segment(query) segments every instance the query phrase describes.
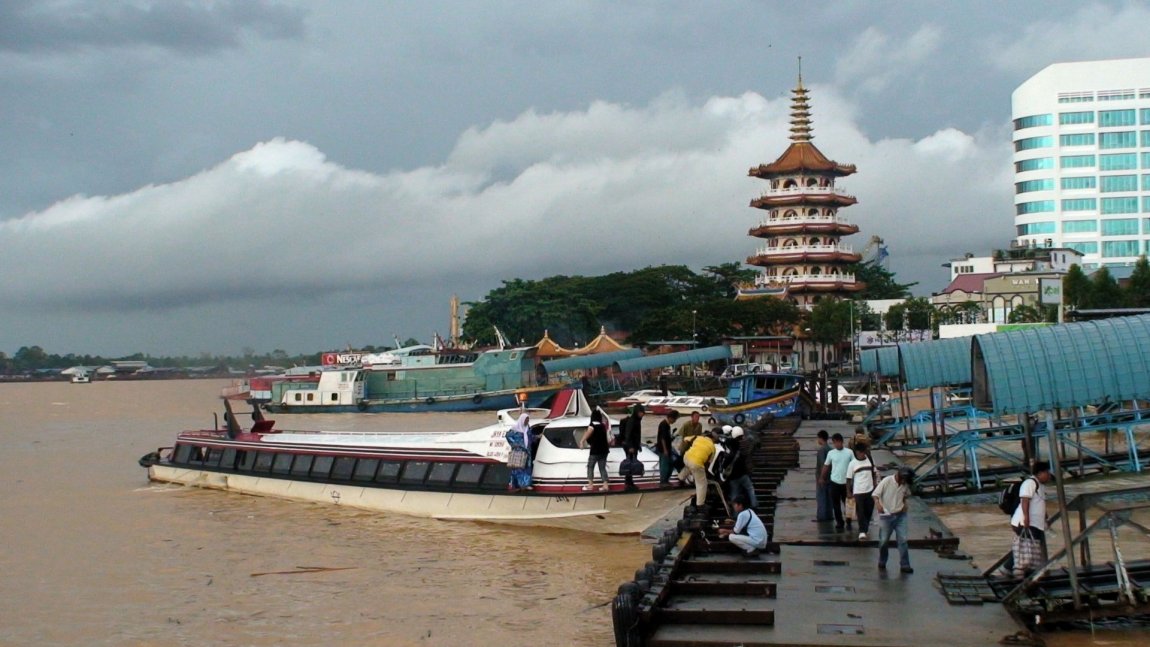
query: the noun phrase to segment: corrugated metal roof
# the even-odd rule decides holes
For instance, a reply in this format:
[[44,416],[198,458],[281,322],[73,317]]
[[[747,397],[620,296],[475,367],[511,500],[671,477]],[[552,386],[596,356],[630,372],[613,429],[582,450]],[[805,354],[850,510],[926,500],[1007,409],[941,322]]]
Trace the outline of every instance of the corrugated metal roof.
[[623,372],[629,372],[689,364],[697,364],[710,361],[732,358],[730,347],[721,345],[685,351],[618,360],[615,364],[616,370]]
[[885,346],[877,348],[860,351],[860,369],[865,374],[877,374],[882,377],[900,377],[900,364],[897,346]]
[[618,360],[638,357],[642,356],[642,350],[634,348],[620,351],[569,357],[542,362],[545,369],[550,373],[575,370],[584,370],[609,366]]
[[969,384],[971,380],[971,337],[956,337],[925,342],[901,343],[897,346],[901,356],[903,381],[908,389],[928,388],[936,386]]
[[1020,413],[1086,405],[1100,402],[1150,398],[1150,364],[1145,360],[1150,354],[1150,314],[981,335],[974,337],[972,346],[973,398],[977,407],[1000,414]]

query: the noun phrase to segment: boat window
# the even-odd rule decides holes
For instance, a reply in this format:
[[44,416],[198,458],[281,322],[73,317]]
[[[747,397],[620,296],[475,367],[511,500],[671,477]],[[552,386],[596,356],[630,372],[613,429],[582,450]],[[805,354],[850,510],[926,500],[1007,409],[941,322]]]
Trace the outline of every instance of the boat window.
[[294,398],[295,402],[301,402],[302,400],[302,394],[298,392],[294,394]]
[[461,463],[455,477],[455,483],[461,485],[478,485],[482,476],[485,465],[478,463]]
[[357,481],[366,482],[372,481],[379,464],[379,459],[368,459],[360,458],[357,463],[353,475],[353,480]]
[[314,477],[323,479],[329,476],[333,462],[333,456],[315,456],[312,467],[311,476]]
[[429,461],[408,461],[404,467],[400,480],[401,483],[422,483],[430,467]]
[[308,393],[306,397],[308,402],[313,402],[314,400],[314,393]]
[[490,464],[484,473],[481,485],[486,489],[506,489],[509,482],[510,473],[505,463]]
[[332,393],[330,398],[332,403],[338,403],[339,399],[339,394],[337,393]]
[[578,440],[577,435],[583,433],[583,429],[562,428],[558,429],[548,429],[543,432],[544,437],[555,446],[559,448],[574,449],[578,449]]
[[236,463],[237,451],[233,448],[225,448],[222,453],[220,464],[222,468],[231,469],[235,469]]
[[306,455],[298,455],[293,463],[291,470],[291,474],[295,476],[301,476],[306,477],[308,475],[313,463],[314,456],[305,454]]
[[445,462],[439,462],[433,464],[427,479],[428,484],[445,486],[450,484],[451,480],[456,468],[457,463]]
[[259,472],[266,472],[270,471],[275,455],[274,453],[268,452],[258,452],[255,463],[254,471]]
[[173,462],[178,463],[188,463],[190,459],[191,453],[193,448],[189,445],[180,444],[182,445],[177,445]]
[[286,453],[275,454],[275,456],[271,472],[278,474],[289,474],[292,465],[293,455]]
[[206,463],[211,466],[219,466],[223,452],[223,449],[219,448],[210,448],[206,450],[208,453]]
[[355,458],[343,456],[336,458],[334,464],[331,475],[332,480],[350,480],[354,469]]
[[237,453],[237,469],[244,471],[252,471],[255,462],[256,452],[252,451],[240,450]]
[[400,462],[390,461],[381,461],[379,468],[376,474],[375,481],[382,483],[394,483],[398,478],[402,465]]

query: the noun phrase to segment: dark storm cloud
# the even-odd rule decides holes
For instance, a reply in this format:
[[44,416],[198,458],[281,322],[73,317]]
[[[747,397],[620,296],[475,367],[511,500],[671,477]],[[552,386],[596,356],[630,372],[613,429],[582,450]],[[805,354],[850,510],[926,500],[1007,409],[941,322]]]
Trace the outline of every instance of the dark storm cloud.
[[71,51],[88,48],[112,49],[154,47],[198,55],[238,46],[245,31],[270,40],[297,38],[304,34],[304,13],[297,8],[264,0],[220,0],[212,2],[189,0],[160,0],[136,2],[121,0],[7,0],[0,4],[0,50],[15,52]]

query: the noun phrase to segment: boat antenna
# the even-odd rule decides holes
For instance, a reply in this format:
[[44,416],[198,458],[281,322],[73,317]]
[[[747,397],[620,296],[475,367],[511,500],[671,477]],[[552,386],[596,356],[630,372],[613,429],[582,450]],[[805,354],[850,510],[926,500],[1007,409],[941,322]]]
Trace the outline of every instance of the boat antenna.
[[498,345],[500,350],[503,350],[507,347],[511,345],[500,329],[496,326],[493,326],[496,336]]

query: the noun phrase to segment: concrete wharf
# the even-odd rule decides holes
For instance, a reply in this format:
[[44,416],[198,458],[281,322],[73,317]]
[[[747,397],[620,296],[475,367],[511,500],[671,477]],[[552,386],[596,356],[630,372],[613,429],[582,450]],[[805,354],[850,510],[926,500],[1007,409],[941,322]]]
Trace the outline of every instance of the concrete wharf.
[[[912,498],[910,525],[912,574],[899,573],[894,545],[888,571],[877,570],[877,541],[858,541],[856,527],[837,533],[833,523],[815,523],[816,433],[820,429],[850,437],[854,428],[847,422],[779,419],[761,432],[752,471],[759,503],[757,511],[773,537],[768,549],[756,557],[746,557],[731,544],[717,538],[716,522],[727,516],[715,487],[705,507],[687,506],[675,528],[668,528],[652,548],[652,560],[636,572],[635,580],[622,585],[612,607],[617,645],[664,647],[738,645],[872,645],[876,646],[989,645],[1016,634],[1022,627],[993,596],[952,605],[935,584],[936,573],[962,571],[977,574],[968,562],[955,560],[958,541],[923,502]],[[891,454],[879,451],[873,456],[879,467],[898,464]],[[870,537],[878,537],[873,524]]]

